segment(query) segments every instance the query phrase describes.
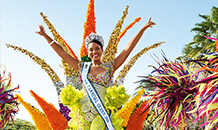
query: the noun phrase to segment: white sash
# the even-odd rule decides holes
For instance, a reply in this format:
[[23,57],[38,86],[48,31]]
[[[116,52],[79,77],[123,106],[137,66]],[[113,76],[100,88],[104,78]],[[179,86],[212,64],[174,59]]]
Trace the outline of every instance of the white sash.
[[95,108],[104,121],[106,125],[107,130],[113,130],[115,129],[114,126],[113,126],[109,116],[107,113],[107,112],[98,94],[92,84],[89,80],[87,76],[88,76],[88,73],[90,68],[91,62],[84,62],[82,68],[82,77],[83,83],[87,92],[89,98]]

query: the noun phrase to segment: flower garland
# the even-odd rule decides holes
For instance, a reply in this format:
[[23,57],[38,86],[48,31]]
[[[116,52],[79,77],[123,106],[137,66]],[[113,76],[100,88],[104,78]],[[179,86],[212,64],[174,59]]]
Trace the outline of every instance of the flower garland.
[[115,56],[117,52],[117,46],[118,42],[117,40],[120,35],[121,27],[122,29],[123,22],[126,17],[128,13],[128,10],[129,6],[126,6],[126,8],[124,12],[123,11],[123,15],[116,25],[116,26],[111,35],[109,40],[108,45],[105,50],[104,55],[102,57],[102,61],[103,63],[108,62],[115,58]]
[[10,48],[8,47],[15,49],[13,50],[17,50],[25,54],[31,58],[35,62],[39,65],[41,66],[41,68],[45,70],[49,76],[50,78],[53,82],[55,84],[58,95],[59,95],[61,90],[60,89],[61,87],[62,89],[64,85],[59,78],[52,68],[46,63],[44,59],[42,59],[35,55],[31,52],[27,51],[29,50],[24,49],[21,47],[14,46],[9,44],[6,44],[7,47]]
[[165,41],[163,42],[156,43],[148,47],[146,47],[143,49],[130,59],[128,63],[124,65],[123,69],[121,70],[114,83],[115,84],[119,83],[118,82],[118,81],[121,82],[122,82],[122,79],[124,79],[126,75],[133,65],[134,65],[138,58],[148,51],[152,49],[154,49],[161,45],[161,44],[165,43]]
[[18,105],[19,105],[17,101],[17,97],[14,97],[13,93],[12,92],[17,89],[19,89],[19,84],[16,88],[10,89],[11,85],[11,76],[10,72],[7,76],[9,76],[5,78],[6,73],[4,70],[3,75],[0,75],[0,117],[1,119],[0,124],[0,128],[5,128],[7,125],[10,119],[11,119],[14,124],[14,121],[12,114],[13,115],[17,114],[18,110],[19,112]]
[[45,114],[47,118],[50,123],[51,126],[53,130],[65,130],[63,129],[67,128],[68,124],[67,121],[63,115],[61,115],[61,114],[51,103],[49,104],[42,98],[37,95],[36,93],[31,90],[30,91],[30,92],[32,95],[36,100],[41,107]]
[[84,56],[88,55],[87,48],[86,50],[85,44],[85,40],[88,35],[89,37],[89,35],[91,32],[96,33],[96,25],[95,27],[96,21],[95,22],[96,17],[95,19],[94,6],[94,0],[90,0],[89,5],[88,3],[88,8],[86,16],[86,22],[84,24],[84,28],[83,41],[80,51],[80,57],[82,58]]
[[[70,51],[71,50],[73,49],[68,50],[70,49],[68,49],[69,45],[67,48],[66,43],[56,30],[49,20],[47,19],[47,15],[46,17],[42,12],[40,14],[42,17],[44,21],[45,22],[52,33],[54,37],[54,38],[64,50],[65,51],[69,54],[71,54]],[[71,67],[69,64],[67,67],[65,63],[62,59],[62,65],[64,66],[64,70],[67,75],[72,75],[77,77],[79,76],[79,72]],[[76,54],[75,57],[76,59]],[[72,56],[74,56],[73,54]]]
[[119,42],[121,38],[122,38],[127,31],[128,30],[131,28],[132,28],[132,27],[135,23],[140,21],[141,19],[141,17],[139,17],[137,18],[124,29],[121,33],[117,41]]
[[126,127],[127,125],[132,112],[135,107],[135,106],[138,102],[141,97],[142,93],[143,95],[145,91],[146,90],[142,89],[140,90],[139,90],[136,96],[132,98],[129,102],[125,103],[124,107],[119,110],[117,114],[118,116],[124,119],[123,124],[122,122],[122,126]]
[[52,130],[52,129],[45,115],[36,108],[23,100],[20,95],[15,95],[17,96],[19,101],[27,110],[31,116],[38,130]]

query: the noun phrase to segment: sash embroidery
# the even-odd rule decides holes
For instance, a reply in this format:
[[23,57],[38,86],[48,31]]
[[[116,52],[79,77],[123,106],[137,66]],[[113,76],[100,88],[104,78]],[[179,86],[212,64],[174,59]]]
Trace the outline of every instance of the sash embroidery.
[[113,130],[115,129],[106,110],[98,94],[92,84],[89,80],[87,76],[88,76],[88,74],[91,64],[91,62],[84,62],[82,68],[82,79],[84,83],[85,88],[87,92],[89,98],[95,108],[104,121],[106,125],[107,130]]

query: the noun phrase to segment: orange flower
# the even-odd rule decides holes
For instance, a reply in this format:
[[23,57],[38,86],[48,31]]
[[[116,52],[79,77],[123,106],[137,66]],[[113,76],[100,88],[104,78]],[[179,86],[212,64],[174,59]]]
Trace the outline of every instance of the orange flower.
[[137,96],[133,97],[129,102],[128,101],[120,111],[119,109],[118,116],[124,119],[123,124],[122,122],[122,126],[126,127],[128,123],[130,117],[133,110],[141,97],[141,96],[144,92],[144,89],[142,89],[138,91]]
[[120,40],[124,35],[127,31],[129,29],[137,22],[139,22],[141,19],[141,17],[139,17],[137,18],[123,30],[120,35],[118,39],[118,43]]
[[45,114],[47,118],[50,123],[53,130],[64,130],[68,125],[68,123],[64,116],[62,115],[61,114],[51,103],[49,105],[43,98],[39,97],[36,93],[34,93],[31,89],[30,92],[32,95],[36,100],[41,107]]
[[78,60],[78,58],[70,47],[62,37],[60,36],[62,40],[67,48],[69,52],[72,57]]
[[24,101],[23,100],[20,95],[15,95],[19,98],[18,99],[21,103],[27,110],[30,114],[38,130],[52,130],[52,129],[45,115],[35,108],[26,102]]
[[142,124],[143,126],[144,121],[146,118],[149,111],[149,105],[150,107],[149,102],[150,101],[144,101],[142,105],[135,111],[134,111],[129,120],[127,125],[126,130],[141,130],[142,128]]
[[80,57],[82,57],[88,54],[87,50],[85,46],[85,40],[88,35],[89,37],[89,35],[91,32],[96,33],[96,28],[95,24],[96,25],[94,9],[94,0],[90,0],[90,4],[89,2],[88,7],[86,18],[86,22],[84,24],[84,28],[83,41],[80,51]]

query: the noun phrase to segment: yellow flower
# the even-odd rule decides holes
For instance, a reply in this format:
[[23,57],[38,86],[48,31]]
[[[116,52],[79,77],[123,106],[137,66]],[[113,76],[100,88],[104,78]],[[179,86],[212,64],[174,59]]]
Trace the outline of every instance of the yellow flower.
[[135,107],[135,106],[138,102],[141,97],[141,96],[144,92],[146,90],[142,89],[138,91],[137,96],[133,97],[130,101],[126,103],[122,109],[118,111],[118,116],[124,119],[123,124],[122,122],[122,126],[126,127],[127,125],[132,112]]

